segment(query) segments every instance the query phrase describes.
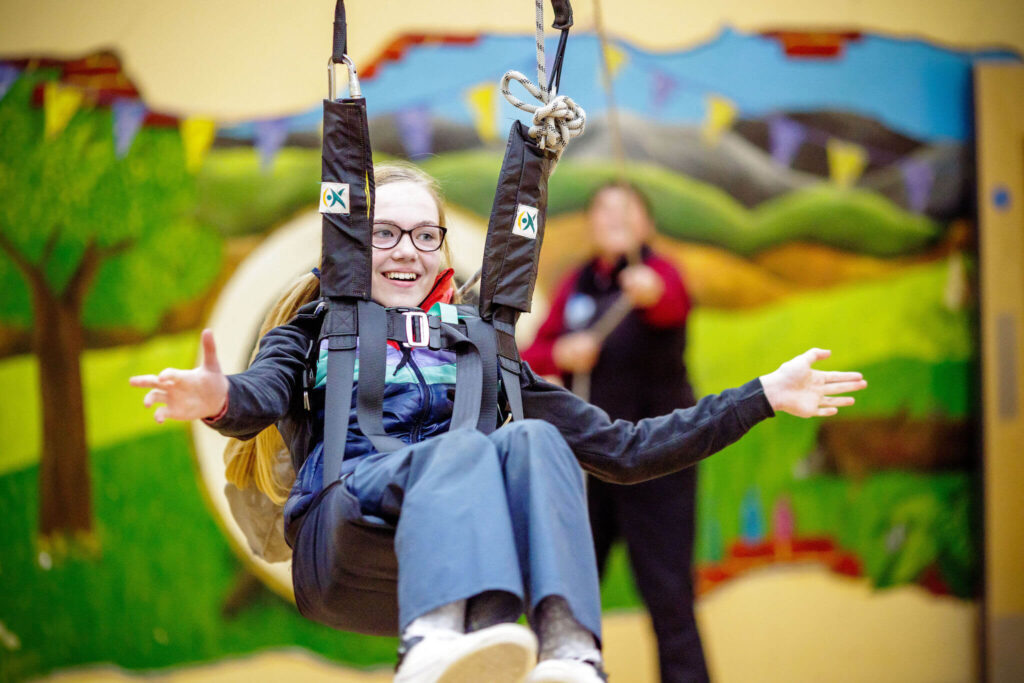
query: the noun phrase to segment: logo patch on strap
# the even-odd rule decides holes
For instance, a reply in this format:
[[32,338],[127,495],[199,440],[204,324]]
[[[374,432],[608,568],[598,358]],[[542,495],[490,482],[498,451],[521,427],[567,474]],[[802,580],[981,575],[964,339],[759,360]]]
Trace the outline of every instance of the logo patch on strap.
[[513,234],[525,237],[531,239],[536,239],[538,234],[539,224],[539,214],[538,209],[519,203],[515,223],[512,230]]
[[349,214],[350,199],[349,188],[349,184],[345,183],[327,182],[322,182],[320,195],[319,212],[323,214]]

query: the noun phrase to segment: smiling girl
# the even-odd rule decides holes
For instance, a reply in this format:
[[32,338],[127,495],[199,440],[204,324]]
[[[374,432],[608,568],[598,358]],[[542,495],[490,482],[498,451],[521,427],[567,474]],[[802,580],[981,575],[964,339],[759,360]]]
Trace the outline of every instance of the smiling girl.
[[[815,348],[738,388],[702,399],[696,406],[634,423],[609,420],[605,413],[524,369],[520,379],[525,418],[487,433],[465,429],[450,430],[455,384],[454,352],[389,345],[383,409],[385,431],[406,445],[389,453],[379,453],[361,431],[353,408],[339,481],[324,482],[323,393],[326,380],[326,348],[313,361],[315,382],[308,410],[303,401],[303,375],[319,330],[316,318],[299,307],[320,297],[313,275],[303,278],[275,309],[248,371],[228,376],[221,373],[211,332],[203,331],[204,361],[193,370],[170,369],[130,379],[133,386],[149,388],[143,405],[157,405],[156,421],[202,419],[223,434],[258,444],[236,452],[228,473],[239,487],[255,485],[272,499],[283,500],[285,485],[275,473],[277,433],[286,441],[298,473],[285,501],[285,535],[293,550],[293,581],[299,610],[324,622],[328,615],[358,608],[345,600],[347,549],[337,543],[345,502],[354,499],[366,525],[393,528],[397,568],[398,625],[401,635],[396,682],[593,682],[605,680],[600,653],[600,597],[581,469],[610,482],[633,483],[681,470],[735,441],[757,423],[781,410],[803,417],[832,415],[855,399],[835,396],[867,386],[858,372],[819,372],[810,366],[830,353]],[[382,307],[426,308],[453,300],[454,290],[447,249],[443,204],[433,180],[414,167],[382,163],[375,169],[376,201],[373,230],[372,297]],[[514,623],[525,612],[532,629]]]

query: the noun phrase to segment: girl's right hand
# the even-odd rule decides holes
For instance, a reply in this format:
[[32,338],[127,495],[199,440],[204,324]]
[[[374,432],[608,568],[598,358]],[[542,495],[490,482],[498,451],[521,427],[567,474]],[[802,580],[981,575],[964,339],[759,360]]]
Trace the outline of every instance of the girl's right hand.
[[155,422],[162,423],[168,418],[185,421],[216,416],[223,411],[228,397],[228,379],[221,370],[217,357],[212,330],[207,329],[202,332],[201,342],[203,353],[202,363],[193,370],[167,368],[158,375],[143,375],[130,377],[130,386],[150,388],[143,401],[146,408],[156,404],[161,404],[154,413]]

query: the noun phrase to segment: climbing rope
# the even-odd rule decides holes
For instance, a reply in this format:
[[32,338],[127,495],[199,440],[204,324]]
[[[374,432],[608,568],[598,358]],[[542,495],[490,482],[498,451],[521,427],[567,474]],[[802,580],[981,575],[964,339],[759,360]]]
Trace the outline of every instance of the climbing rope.
[[[542,150],[555,152],[557,162],[570,140],[582,134],[585,128],[586,112],[569,97],[557,94],[557,81],[549,87],[546,83],[546,73],[544,43],[543,0],[536,0],[536,32],[537,66],[539,86],[533,83],[527,76],[516,70],[506,71],[501,82],[501,91],[506,100],[515,107],[532,115],[534,123],[527,132]],[[533,105],[522,101],[510,93],[510,81],[517,81],[534,97],[540,101],[541,105]],[[556,65],[556,71],[560,71],[560,65]]]

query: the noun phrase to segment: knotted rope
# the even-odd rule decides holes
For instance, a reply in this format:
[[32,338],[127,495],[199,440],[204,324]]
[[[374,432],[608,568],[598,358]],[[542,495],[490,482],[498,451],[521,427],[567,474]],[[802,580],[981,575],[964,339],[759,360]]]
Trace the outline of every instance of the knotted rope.
[[[570,140],[584,133],[586,116],[585,111],[570,98],[564,95],[557,95],[556,91],[549,91],[546,82],[546,74],[544,44],[543,0],[536,0],[536,31],[537,65],[539,86],[533,83],[527,76],[516,70],[506,71],[501,82],[501,91],[506,100],[515,107],[532,115],[533,123],[528,132],[542,150],[549,150],[555,153],[557,162]],[[518,82],[534,97],[540,101],[541,105],[532,105],[520,100],[510,93],[510,84],[513,80]]]

